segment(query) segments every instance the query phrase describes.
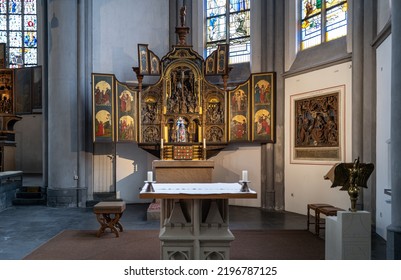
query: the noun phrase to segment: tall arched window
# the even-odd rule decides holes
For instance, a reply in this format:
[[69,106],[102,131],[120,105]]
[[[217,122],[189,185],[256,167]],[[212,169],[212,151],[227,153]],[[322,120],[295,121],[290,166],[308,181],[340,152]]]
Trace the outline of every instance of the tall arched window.
[[347,29],[348,5],[346,0],[300,0],[301,6],[301,49],[306,49],[320,44],[347,35]]
[[37,65],[37,9],[36,0],[0,0],[0,43],[5,43],[8,64],[10,68],[25,66],[32,66]]
[[206,10],[207,14],[206,23],[206,56],[210,55],[216,49],[218,44],[229,44],[229,60],[230,64],[246,62],[250,62],[250,0],[206,0]]

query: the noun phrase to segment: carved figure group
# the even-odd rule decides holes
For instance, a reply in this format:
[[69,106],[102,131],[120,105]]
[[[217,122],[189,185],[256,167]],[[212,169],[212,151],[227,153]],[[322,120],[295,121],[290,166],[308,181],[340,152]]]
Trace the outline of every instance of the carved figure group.
[[317,146],[338,146],[339,142],[338,131],[338,95],[331,95],[316,98],[312,98],[296,102],[296,109],[297,113],[296,118],[296,145],[308,147]]
[[209,103],[207,114],[207,119],[208,123],[215,124],[225,123],[224,122],[224,113],[222,108],[220,102],[216,103]]
[[194,76],[191,70],[187,68],[179,68],[171,72],[171,93],[168,99],[167,106],[167,111],[170,113],[195,113],[197,109],[198,103],[198,98],[197,93],[195,89],[195,81]]
[[150,103],[146,103],[142,110],[142,123],[147,124],[153,124],[156,120],[158,116],[157,111],[156,104]]

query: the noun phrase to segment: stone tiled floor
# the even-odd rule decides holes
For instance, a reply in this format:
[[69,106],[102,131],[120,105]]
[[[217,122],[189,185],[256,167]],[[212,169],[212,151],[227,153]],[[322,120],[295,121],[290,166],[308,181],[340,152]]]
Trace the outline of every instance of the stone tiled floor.
[[[0,212],[0,260],[18,260],[22,259],[33,250],[63,230],[68,229],[92,229],[97,230],[99,225],[91,208],[54,208],[43,206],[15,206]],[[274,212],[261,209],[235,206],[230,206],[230,228],[235,229],[306,229],[306,216],[294,213],[286,212]],[[146,210],[149,204],[129,204],[120,221],[123,225],[125,229],[159,229],[159,220],[147,221],[146,214]],[[372,232],[372,260],[386,259],[386,242],[379,236]],[[324,238],[324,229],[321,234],[321,238]]]

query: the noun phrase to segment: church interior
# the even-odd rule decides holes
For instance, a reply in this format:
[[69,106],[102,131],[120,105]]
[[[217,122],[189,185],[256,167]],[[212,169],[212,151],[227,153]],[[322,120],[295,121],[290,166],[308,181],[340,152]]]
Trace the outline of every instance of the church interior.
[[[48,1],[27,0],[0,0],[0,219],[4,221],[0,226],[0,259],[22,259],[41,244],[67,228],[96,229],[99,239],[110,230],[118,239],[124,229],[160,229],[161,259],[230,259],[230,244],[236,238],[229,229],[287,229],[306,230],[321,240],[325,251],[322,259],[401,259],[401,220],[400,165],[396,157],[400,154],[400,132],[397,125],[400,118],[399,75],[401,60],[398,41],[401,37],[401,2],[388,0],[119,0]],[[59,217],[49,229],[32,221]],[[36,241],[22,241],[30,236],[29,228],[36,234]]]

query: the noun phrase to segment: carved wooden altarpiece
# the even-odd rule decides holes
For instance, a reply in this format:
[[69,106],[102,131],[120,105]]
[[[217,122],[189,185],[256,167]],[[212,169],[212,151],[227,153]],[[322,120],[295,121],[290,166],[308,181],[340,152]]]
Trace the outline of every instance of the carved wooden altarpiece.
[[[248,80],[229,89],[227,87],[229,73],[232,68],[228,65],[229,57],[229,44],[221,44],[205,59],[186,44],[186,37],[190,28],[182,25],[175,28],[179,43],[173,46],[171,51],[160,59],[146,44],[138,44],[138,67],[133,67],[139,84],[134,88],[117,81],[113,74],[92,74],[93,87],[94,113],[100,110],[105,110],[110,113],[111,125],[115,130],[121,130],[122,125],[129,120],[129,132],[116,131],[107,136],[101,135],[94,129],[94,142],[115,141],[128,141],[137,142],[139,147],[164,160],[204,160],[215,155],[230,142],[275,142],[274,132],[275,128],[274,116],[275,102],[275,72],[252,74]],[[96,106],[96,89],[95,84],[104,82],[110,84],[111,102],[106,106]],[[255,89],[262,83],[268,84],[268,98],[263,103],[255,99],[258,94],[254,93]],[[262,133],[256,129],[257,116],[261,111],[265,112],[266,122],[270,125]],[[124,90],[130,97],[130,110],[121,110],[122,103],[121,94]],[[155,76],[159,77],[158,81],[151,85],[143,85],[144,76]],[[206,78],[211,76],[221,77],[222,82],[218,85],[212,83]],[[98,123],[94,120],[94,128]]]

